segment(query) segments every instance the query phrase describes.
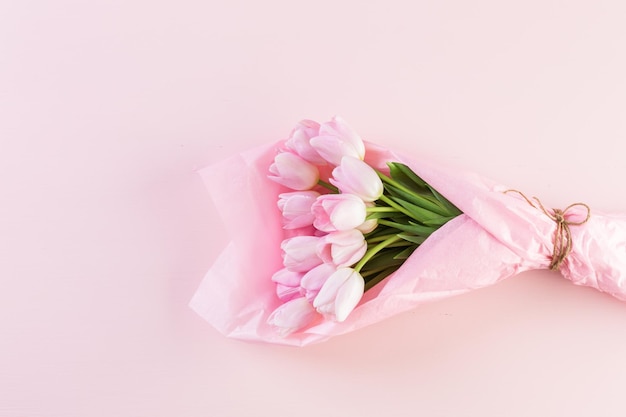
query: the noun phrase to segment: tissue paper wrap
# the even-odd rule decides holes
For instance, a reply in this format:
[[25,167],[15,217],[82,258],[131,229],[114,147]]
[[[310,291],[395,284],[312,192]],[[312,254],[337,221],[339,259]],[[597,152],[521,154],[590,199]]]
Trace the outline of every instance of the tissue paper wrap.
[[[310,327],[283,337],[266,321],[270,313],[281,303],[275,294],[275,283],[270,280],[273,273],[282,268],[280,244],[284,237],[281,222],[281,214],[276,205],[279,194],[288,190],[266,178],[268,169],[283,141],[247,151],[199,171],[228,231],[224,249],[206,275],[190,303],[191,308],[226,336],[244,340],[301,346],[321,341],[374,323],[396,314],[412,309],[421,304],[491,285],[526,270],[548,268],[551,260],[556,222],[515,193],[505,193],[508,188],[475,174],[441,167],[428,161],[411,159],[367,142],[366,162],[375,167],[383,168],[386,161],[402,161],[464,213],[447,223],[427,239],[394,274],[366,293],[358,306],[344,322],[320,321]],[[589,286],[626,301],[626,215],[601,214],[594,209],[589,220],[583,225],[571,227],[573,249],[560,268],[561,274],[575,284]],[[568,219],[580,222],[587,214],[583,207],[575,207],[566,212]]]

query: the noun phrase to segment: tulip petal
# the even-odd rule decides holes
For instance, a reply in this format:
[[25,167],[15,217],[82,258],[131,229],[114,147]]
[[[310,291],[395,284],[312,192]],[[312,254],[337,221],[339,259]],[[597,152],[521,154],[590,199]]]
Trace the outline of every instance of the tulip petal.
[[310,143],[322,158],[333,165],[338,165],[341,163],[341,159],[345,156],[349,156],[357,158],[361,158],[359,151],[351,144],[336,136],[318,136],[311,139]]
[[302,278],[300,282],[300,286],[306,290],[312,291],[315,290],[320,290],[329,277],[336,271],[336,267],[332,264],[324,263],[312,269],[305,274]]
[[338,291],[335,301],[335,319],[339,322],[343,322],[353,310],[362,298],[364,291],[364,278],[357,272],[352,269],[352,273]]
[[365,152],[365,145],[359,134],[355,130],[351,128],[345,120],[339,116],[335,116],[328,122],[321,124],[319,128],[319,135],[327,135],[336,136],[348,143],[356,149],[358,155],[357,158],[363,159]]
[[268,318],[267,323],[277,327],[281,335],[285,336],[310,324],[314,319],[316,315],[316,311],[306,298],[300,297],[289,301],[283,304],[273,311]]
[[314,216],[310,209],[312,205],[320,195],[320,194],[314,191],[295,191],[297,192],[283,193],[279,195],[278,206],[283,215],[283,228],[288,229],[295,229],[313,225]]
[[356,229],[353,230],[332,232],[320,239],[317,251],[318,256],[325,262],[334,264],[338,267],[346,267],[352,265],[362,258],[366,251],[367,247],[367,243],[362,233]]
[[330,216],[331,223],[334,225],[337,230],[349,230],[357,227],[365,221],[366,215],[366,207],[363,201],[354,195],[346,194],[344,196],[353,198],[348,198],[337,205],[337,209],[332,212]]
[[313,147],[310,143],[311,138],[319,135],[319,129],[320,125],[317,122],[309,120],[302,120],[296,125],[289,138],[285,143],[286,148],[290,150],[304,159],[316,165],[324,165],[326,162]]
[[349,268],[339,268],[327,279],[314,301],[313,306],[318,309],[330,306],[332,310],[334,307],[334,301],[340,288],[349,277],[353,270]]
[[314,236],[298,236],[286,239],[281,244],[281,248],[283,251],[283,264],[288,270],[298,272],[305,272],[322,263],[322,259],[317,254],[317,248],[321,239]]
[[295,154],[288,152],[281,152],[275,156],[274,163],[268,168],[271,175],[267,175],[269,179],[294,190],[308,190],[314,187],[317,183],[319,179],[319,171],[317,167]]
[[375,170],[366,163],[359,159],[352,157],[346,156],[341,159],[341,164],[334,169],[332,174],[333,178],[330,178],[330,182],[338,188],[343,193],[354,194],[366,202],[372,202],[378,199],[382,195],[384,190],[382,182]]
[[303,295],[300,287],[296,287],[288,286],[280,284],[276,284],[276,294],[281,301],[286,302],[292,300],[292,299],[301,297]]
[[291,271],[285,268],[284,268],[274,273],[272,277],[272,281],[286,286],[299,286],[303,277],[303,273]]

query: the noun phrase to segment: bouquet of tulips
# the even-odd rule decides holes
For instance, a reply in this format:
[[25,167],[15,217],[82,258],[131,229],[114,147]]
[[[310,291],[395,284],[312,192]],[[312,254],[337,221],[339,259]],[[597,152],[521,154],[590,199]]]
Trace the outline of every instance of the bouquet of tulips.
[[287,139],[241,154],[200,172],[232,236],[191,301],[192,308],[224,334],[246,340],[301,345],[312,343],[368,325],[426,302],[480,288],[528,269],[554,268],[576,284],[591,286],[626,301],[626,216],[591,213],[589,207],[579,202],[563,210],[545,208],[540,201],[470,173],[462,173],[410,158],[365,141],[339,117],[322,124],[307,120],[299,122]]
[[[284,267],[273,275],[272,280],[277,283],[277,295],[284,303],[270,315],[268,322],[278,327],[282,334],[298,330],[316,319],[316,312],[339,322],[344,321],[362,298],[364,291],[396,271],[420,244],[443,224],[460,214],[459,210],[427,184],[405,165],[397,162],[388,162],[384,170],[377,170],[364,161],[366,153],[364,141],[340,119],[336,118],[322,126],[306,119],[299,124],[285,144],[285,150],[278,153],[269,169],[270,179],[294,191],[279,195],[278,206],[282,213],[286,238],[281,245]],[[320,177],[331,169],[330,178]]]

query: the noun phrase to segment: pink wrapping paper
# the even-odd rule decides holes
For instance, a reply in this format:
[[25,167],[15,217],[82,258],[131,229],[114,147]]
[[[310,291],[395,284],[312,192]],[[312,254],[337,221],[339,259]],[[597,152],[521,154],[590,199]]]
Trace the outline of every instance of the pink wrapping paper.
[[[357,307],[343,323],[320,320],[308,328],[283,337],[266,321],[271,312],[281,304],[275,294],[275,283],[270,280],[273,273],[282,267],[280,244],[283,239],[280,211],[275,207],[279,194],[287,190],[267,178],[268,168],[283,141],[251,150],[201,170],[200,173],[227,228],[230,240],[225,243],[225,248],[205,277],[190,303],[191,308],[226,336],[244,340],[301,346],[321,341],[374,323],[422,304],[487,286],[526,270],[548,268],[551,260],[556,222],[515,193],[503,193],[509,188],[474,174],[446,169],[426,161],[418,161],[398,155],[372,144],[367,144],[366,161],[374,166],[382,166],[386,160],[403,162],[465,213],[449,222],[427,239],[395,273],[366,293]],[[626,301],[626,215],[603,214],[592,208],[591,217],[585,224],[571,227],[573,249],[560,268],[561,274],[575,284],[593,287]],[[574,221],[583,220],[587,213],[583,207],[574,207],[567,212],[567,219]]]

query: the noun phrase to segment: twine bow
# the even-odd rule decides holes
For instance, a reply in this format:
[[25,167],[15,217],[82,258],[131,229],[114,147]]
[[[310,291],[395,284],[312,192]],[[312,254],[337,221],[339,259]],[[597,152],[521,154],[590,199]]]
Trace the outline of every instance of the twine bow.
[[[514,192],[520,195],[533,207],[542,211],[547,216],[556,223],[552,260],[549,266],[550,270],[558,270],[563,262],[572,250],[572,240],[570,226],[578,226],[584,224],[590,219],[591,213],[590,207],[586,204],[580,202],[571,204],[564,209],[553,209],[550,211],[546,209],[537,197],[532,197],[536,203],[534,203],[520,191],[516,190],[508,190],[504,193]],[[585,208],[587,212],[585,219],[581,221],[574,221],[568,220],[566,216],[568,211],[572,208],[577,206]]]

